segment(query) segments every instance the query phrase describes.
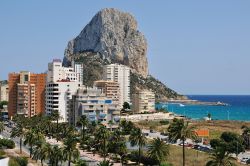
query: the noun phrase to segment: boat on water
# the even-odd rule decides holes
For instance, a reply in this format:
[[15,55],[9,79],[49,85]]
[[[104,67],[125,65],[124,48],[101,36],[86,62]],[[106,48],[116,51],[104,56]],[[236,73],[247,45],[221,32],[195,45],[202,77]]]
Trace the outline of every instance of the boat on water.
[[180,103],[179,105],[180,107],[184,107],[185,105]]
[[228,106],[229,104],[218,101],[215,105],[218,106]]

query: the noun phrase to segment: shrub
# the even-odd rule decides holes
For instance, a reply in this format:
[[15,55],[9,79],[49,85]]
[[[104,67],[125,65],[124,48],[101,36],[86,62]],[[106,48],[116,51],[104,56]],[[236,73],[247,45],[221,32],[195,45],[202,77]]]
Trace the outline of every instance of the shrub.
[[8,166],[27,166],[28,162],[28,159],[25,157],[11,157],[9,161]]
[[6,148],[11,149],[15,148],[15,144],[13,140],[4,139],[0,139],[0,147],[1,149]]
[[167,120],[161,120],[160,123],[162,125],[168,125],[169,123],[169,121]]

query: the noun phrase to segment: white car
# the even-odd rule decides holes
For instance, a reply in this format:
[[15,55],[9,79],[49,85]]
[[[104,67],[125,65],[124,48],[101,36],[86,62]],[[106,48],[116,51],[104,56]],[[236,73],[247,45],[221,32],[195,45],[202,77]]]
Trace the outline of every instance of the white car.
[[246,163],[246,161],[250,159],[249,157],[243,157],[241,160],[242,163]]

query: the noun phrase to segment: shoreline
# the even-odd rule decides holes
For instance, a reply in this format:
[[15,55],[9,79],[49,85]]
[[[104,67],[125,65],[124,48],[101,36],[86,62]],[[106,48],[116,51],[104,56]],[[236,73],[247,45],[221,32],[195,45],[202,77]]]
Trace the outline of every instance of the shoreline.
[[188,99],[186,100],[167,100],[159,102],[161,104],[167,103],[174,104],[184,104],[195,105],[216,106],[229,106],[229,104],[218,101],[216,102],[209,102],[194,100]]

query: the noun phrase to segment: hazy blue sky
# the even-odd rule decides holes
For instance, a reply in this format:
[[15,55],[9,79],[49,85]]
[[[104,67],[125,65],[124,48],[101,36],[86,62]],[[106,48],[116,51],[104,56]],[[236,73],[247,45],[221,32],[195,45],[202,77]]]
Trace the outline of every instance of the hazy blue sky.
[[113,7],[133,14],[138,22],[139,30],[145,34],[148,42],[148,57],[150,73],[175,90],[184,94],[250,94],[250,0],[210,0],[206,1],[196,0],[174,0],[170,1],[164,0],[122,0],[91,0],[87,1],[79,0],[68,1],[64,0],[30,1],[32,0],[20,1],[0,1],[0,79],[6,79],[9,72],[16,72],[20,70],[29,70],[35,72],[44,72],[47,67],[47,63],[54,58],[63,58],[64,50],[68,41],[78,35],[83,28],[100,9],[108,7]]

